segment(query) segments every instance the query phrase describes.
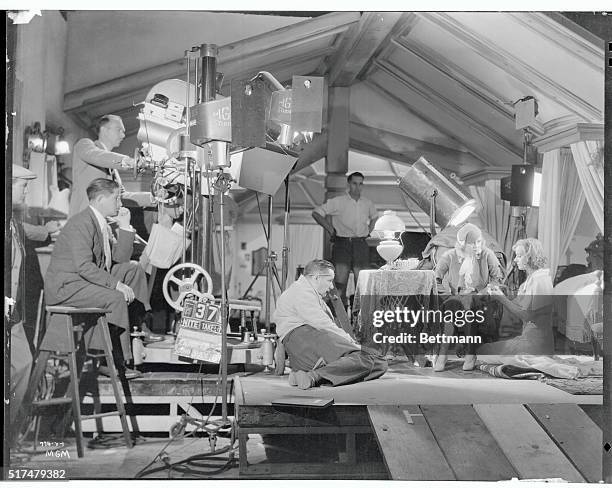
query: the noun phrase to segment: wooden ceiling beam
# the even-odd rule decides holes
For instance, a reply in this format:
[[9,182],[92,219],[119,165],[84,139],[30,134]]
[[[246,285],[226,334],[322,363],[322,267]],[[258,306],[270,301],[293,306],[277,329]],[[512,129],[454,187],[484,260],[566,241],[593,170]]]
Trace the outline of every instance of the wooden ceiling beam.
[[361,140],[369,146],[381,146],[390,152],[385,155],[385,159],[390,159],[401,162],[414,163],[419,157],[423,156],[429,161],[444,169],[458,173],[473,171],[485,167],[484,163],[467,152],[460,151],[429,142],[423,141],[382,129],[351,122],[350,128],[352,148],[354,143],[358,146]]
[[440,27],[495,66],[503,70],[509,75],[534,90],[533,95],[540,95],[552,98],[555,102],[581,117],[587,122],[603,120],[603,115],[601,110],[587,102],[571,91],[525,62],[501,48],[489,39],[485,39],[457,20],[451,15],[441,12],[420,12],[420,16]]
[[[462,146],[467,148],[472,155],[485,166],[491,166],[490,159],[491,155],[483,151],[482,148],[469,140],[465,140],[465,133],[459,131],[449,125],[440,121],[440,118],[434,118],[428,110],[421,109],[408,104],[405,100],[409,97],[402,97],[392,92],[377,82],[372,80],[368,80],[367,84],[394,103],[399,105],[409,112],[414,114],[430,125],[437,128],[442,133]],[[418,98],[419,94],[413,92],[409,94]],[[511,164],[519,164],[516,160]]]
[[[335,12],[236,42],[219,47],[218,61],[218,71],[223,72],[224,64],[243,61],[248,62],[249,58],[270,55],[279,50],[284,50],[289,42],[295,47],[326,37],[333,36],[344,31],[360,19],[360,15],[356,12]],[[128,92],[146,93],[152,86],[161,81],[173,78],[184,79],[186,71],[186,60],[182,58],[120,77],[72,91],[66,94],[64,98],[64,111],[70,112],[91,104],[101,101],[119,97]]]
[[338,49],[329,61],[329,85],[346,87],[351,85],[373,57],[386,42],[400,20],[404,15],[400,12],[364,12],[358,23],[350,27],[345,33]]
[[[511,107],[509,101],[505,101],[502,95],[493,93],[489,87],[479,79],[469,73],[459,66],[427,46],[417,41],[403,37],[401,38],[392,39],[391,43],[403,50],[417,56],[419,59],[435,69],[441,74],[484,103],[495,113],[506,119],[514,126],[515,112]],[[532,128],[537,135],[544,134],[544,129],[538,121]]]
[[[385,66],[378,72],[373,74],[367,82],[400,104],[407,110],[455,140],[459,144],[467,149],[487,166],[494,165],[518,164],[522,159],[522,155],[517,148],[511,151],[495,143],[488,137],[474,130],[471,118],[466,113],[459,118],[457,113],[449,112],[449,107],[429,92],[428,88],[421,86],[417,87],[410,83],[392,68]],[[380,82],[374,79],[380,73],[387,79]],[[389,82],[396,85],[390,87]]]
[[401,67],[387,61],[377,62],[379,68],[396,79],[401,83],[412,91],[419,97],[427,101],[459,122],[465,127],[469,128],[483,138],[494,144],[500,150],[510,155],[522,157],[522,148],[516,145],[494,130],[475,119],[473,115],[465,110],[464,108],[457,105],[454,101],[421,82],[412,76]]

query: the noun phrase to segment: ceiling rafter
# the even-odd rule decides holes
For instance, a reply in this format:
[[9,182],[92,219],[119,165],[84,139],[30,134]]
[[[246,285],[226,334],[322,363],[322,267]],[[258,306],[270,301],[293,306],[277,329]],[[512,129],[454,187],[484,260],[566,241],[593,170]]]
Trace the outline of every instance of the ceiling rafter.
[[[230,66],[232,62],[243,67],[253,59],[269,56],[286,50],[289,45],[296,47],[343,32],[360,19],[358,12],[338,12],[318,17],[246,39],[219,47],[218,64],[218,71],[223,72],[225,66]],[[167,63],[75,90],[66,94],[64,98],[64,110],[69,113],[82,108],[86,108],[89,104],[122,96],[125,92],[145,92],[160,81],[173,78],[183,78],[186,71],[186,60],[182,58]]]
[[537,34],[546,38],[580,61],[586,63],[592,68],[604,75],[605,69],[601,59],[604,59],[605,53],[603,49],[589,42],[574,32],[568,29],[545,13],[531,12],[527,15],[517,12],[508,12],[507,15]]
[[[417,110],[413,107],[407,105],[405,101],[397,96],[375,81],[369,80],[365,83],[379,93],[387,98],[394,103],[400,106],[407,111],[414,114],[427,123],[435,127],[445,135],[459,144],[467,147],[472,155],[481,162],[485,166],[491,166],[484,154],[480,153],[477,148],[468,146],[455,132],[439,126],[439,124],[425,113]],[[412,164],[415,161],[405,161]]]
[[350,86],[369,62],[371,58],[385,42],[403,16],[402,12],[364,12],[357,24],[350,27],[345,33],[341,43],[335,54],[331,57],[328,77],[330,86]]
[[[379,84],[374,82],[379,88],[399,101],[410,111],[422,119],[450,136],[459,143],[467,148],[475,156],[488,166],[493,164],[489,161],[493,154],[498,161],[500,154],[504,154],[504,162],[500,160],[499,164],[515,164],[522,156],[518,148],[509,150],[507,146],[489,137],[490,130],[486,128],[484,134],[477,130],[469,116],[457,113],[449,113],[449,106],[434,97],[428,89],[421,84],[421,89],[415,86],[394,70],[397,68],[383,65],[379,65],[381,73],[391,78],[400,84],[404,90],[408,90],[410,96],[400,98]],[[417,108],[414,102],[410,103],[404,102],[404,99],[418,100],[422,104],[427,104],[427,109],[421,107]],[[457,128],[457,126],[469,127],[469,131]],[[490,149],[482,149],[483,144]],[[434,116],[431,112],[437,112]]]
[[462,172],[460,167],[467,171],[483,168],[484,163],[474,157],[469,153],[460,151],[429,142],[423,141],[383,129],[369,126],[351,121],[350,130],[352,141],[361,141],[370,145],[381,146],[391,152],[384,159],[398,160],[410,164],[414,163],[420,157],[424,155],[449,171]]
[[554,99],[556,103],[575,113],[588,122],[595,120],[602,120],[603,116],[602,111],[593,106],[550,78],[546,76],[528,64],[504,50],[489,39],[485,39],[446,13],[436,12],[429,13],[421,12],[419,15],[442,28],[492,64],[502,69],[511,76],[533,89],[535,93],[541,94]]
[[389,36],[389,42],[382,46],[378,53],[370,59],[370,61],[361,74],[360,79],[364,80],[376,69],[375,60],[378,59],[382,59],[386,58],[389,52],[396,47],[391,43],[395,39],[404,37],[409,35],[413,28],[417,25],[420,20],[418,16],[413,12],[406,12],[400,22],[395,27],[394,31]]
[[[503,100],[503,96],[496,94],[476,77],[469,74],[459,66],[417,41],[412,39],[402,37],[392,40],[393,44],[402,49],[410,52],[440,72],[441,74],[450,79],[491,108],[496,113],[505,118],[514,125],[515,115],[515,111],[509,108],[508,103]],[[538,135],[544,133],[544,130],[541,123],[536,122],[534,130]]]
[[457,120],[468,125],[472,129],[495,144],[504,151],[522,157],[522,150],[497,132],[480,122],[450,99],[447,97],[427,86],[409,74],[402,68],[394,64],[387,61],[376,62],[380,68],[395,77],[401,82],[417,93],[422,97]]

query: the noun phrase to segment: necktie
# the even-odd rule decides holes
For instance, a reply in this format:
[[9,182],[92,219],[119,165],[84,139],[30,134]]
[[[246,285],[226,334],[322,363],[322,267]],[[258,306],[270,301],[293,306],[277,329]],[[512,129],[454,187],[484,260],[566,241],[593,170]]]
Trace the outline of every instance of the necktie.
[[106,223],[102,228],[104,253],[105,255],[105,267],[109,272],[112,266],[111,249],[110,243],[111,235],[111,231],[109,226]]

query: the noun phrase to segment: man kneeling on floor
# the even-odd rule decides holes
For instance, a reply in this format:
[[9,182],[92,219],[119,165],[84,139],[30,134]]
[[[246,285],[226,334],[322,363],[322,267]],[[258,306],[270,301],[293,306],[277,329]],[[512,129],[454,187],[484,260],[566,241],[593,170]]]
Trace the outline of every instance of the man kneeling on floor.
[[383,375],[387,369],[387,361],[381,356],[363,351],[360,346],[343,330],[335,323],[329,308],[322,298],[333,286],[335,276],[334,267],[330,262],[323,260],[313,260],[306,265],[302,276],[281,294],[277,302],[274,317],[277,333],[288,354],[292,371],[289,377],[290,384],[305,390],[326,382],[336,386],[375,379]]

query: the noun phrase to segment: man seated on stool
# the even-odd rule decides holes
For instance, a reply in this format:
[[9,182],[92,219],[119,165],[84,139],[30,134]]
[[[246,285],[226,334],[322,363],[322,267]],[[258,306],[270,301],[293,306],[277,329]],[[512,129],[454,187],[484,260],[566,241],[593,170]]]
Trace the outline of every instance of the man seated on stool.
[[387,361],[379,355],[362,351],[359,345],[343,330],[334,321],[330,310],[322,298],[333,287],[335,274],[334,267],[330,262],[323,260],[313,260],[306,265],[302,276],[281,294],[277,302],[274,317],[277,333],[289,357],[292,371],[289,377],[289,383],[302,389],[308,389],[323,383],[329,383],[334,386],[375,379],[383,375],[387,369]]
[[[124,360],[131,359],[128,307],[135,299],[143,305],[146,313],[150,311],[145,271],[136,262],[130,262],[136,232],[130,225],[130,211],[122,207],[120,186],[115,182],[101,177],[92,181],[87,188],[89,206],[68,220],[55,245],[45,279],[45,296],[47,305],[75,306],[80,308],[97,307],[112,310],[107,316],[120,376],[123,372],[128,379],[140,375],[137,371],[125,369]],[[118,225],[115,237],[106,218],[114,218]],[[89,347],[103,349],[93,339]],[[54,324],[49,324],[47,335],[52,332]]]

